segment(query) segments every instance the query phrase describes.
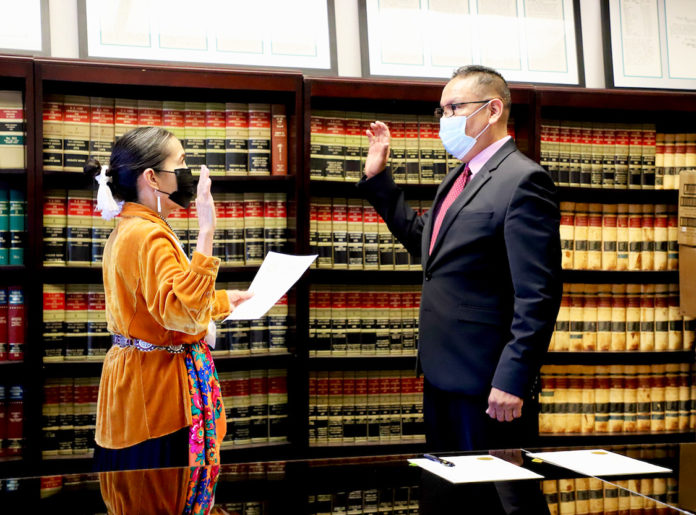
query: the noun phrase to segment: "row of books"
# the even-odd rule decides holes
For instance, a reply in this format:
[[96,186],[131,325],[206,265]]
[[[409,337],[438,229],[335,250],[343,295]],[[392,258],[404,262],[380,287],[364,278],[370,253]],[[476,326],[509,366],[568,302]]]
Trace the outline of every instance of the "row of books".
[[[217,220],[213,248],[213,255],[220,258],[224,265],[232,266],[259,265],[268,251],[283,252],[287,246],[288,230],[287,201],[285,193],[268,193],[246,192],[215,194]],[[103,220],[96,208],[96,191],[84,190],[51,190],[46,192],[43,211],[43,224],[44,266],[101,266],[104,246],[116,222]],[[187,209],[178,209],[170,215],[168,222],[180,241],[187,255],[191,256],[197,245],[198,231],[197,211],[194,203]]]
[[0,90],[0,169],[21,169],[26,167],[26,122],[22,92],[14,90]]
[[0,362],[7,361],[23,361],[24,357],[25,330],[26,324],[26,316],[24,298],[24,288],[20,286],[10,286],[8,287],[0,286]]
[[[392,176],[397,184],[438,184],[445,176],[449,169],[459,165],[460,161],[447,153],[439,137],[439,120],[430,115],[391,114],[312,110],[310,122],[310,180],[358,182],[362,176],[369,144],[366,132],[375,120],[381,121],[389,127],[391,138],[389,164]],[[508,122],[508,131],[514,138],[514,122],[511,118]]]
[[419,514],[420,487],[416,485],[407,486],[359,489],[347,489],[340,491],[313,493],[308,496],[306,514],[311,515],[318,515],[339,513],[354,514],[364,514],[381,513],[397,515]]
[[539,428],[540,434],[644,433],[673,433],[694,431],[696,427],[696,382],[693,365],[686,363],[673,364],[584,366],[580,365],[543,365],[541,373]]
[[420,286],[321,285],[311,288],[309,296],[309,357],[376,355],[407,355],[415,356],[418,337],[418,322],[420,299]]
[[542,120],[540,139],[540,164],[547,168],[560,186],[569,186],[626,189],[679,189],[679,171],[696,167],[696,133],[669,133],[657,132],[654,123],[618,123],[558,120]]
[[608,514],[617,515],[621,513],[667,513],[668,508],[658,503],[664,503],[677,507],[678,497],[678,479],[670,477],[645,477],[640,479],[618,480],[607,482],[594,478],[573,478],[542,481],[542,490],[551,515],[565,514]]
[[97,402],[99,386],[99,377],[64,377],[46,379],[43,393],[44,397],[42,407],[42,457],[80,455],[87,454],[94,451],[94,433],[96,425]]
[[677,206],[664,204],[610,204],[561,202],[560,234],[562,250],[562,265],[564,269],[624,271],[629,270],[678,270],[678,248],[677,239],[678,231]]
[[187,166],[196,170],[205,164],[213,175],[287,175],[287,119],[284,105],[257,103],[228,103],[124,99],[54,94],[45,96],[43,104],[43,171],[58,171],[81,172],[88,157],[97,157],[102,164],[107,164],[114,142],[125,133],[140,126],[162,127],[173,133],[181,142],[185,149]]
[[[346,269],[421,270],[420,260],[411,256],[402,244],[392,235],[384,221],[367,201],[360,199],[317,197],[310,200],[310,250],[319,255],[313,266],[317,268]],[[410,204],[420,215],[429,209],[430,201],[411,201]]]
[[549,350],[556,351],[685,351],[693,349],[696,338],[696,319],[680,315],[679,284],[583,284],[565,283],[561,304]]
[[0,457],[21,456],[23,451],[24,390],[23,386],[16,384],[0,384]]
[[[0,182],[0,266],[15,266],[24,264],[24,257],[26,226],[26,199],[23,191]],[[0,149],[2,144],[0,140]]]
[[[102,361],[111,345],[111,336],[107,329],[103,284],[43,284],[43,320],[42,333],[44,362],[79,361]],[[237,321],[217,322],[216,345],[211,354],[216,357],[287,352],[288,318],[288,298],[284,295],[265,316],[252,321]],[[217,289],[246,289],[248,285],[240,283],[217,284]]]
[[424,441],[423,402],[423,377],[417,377],[414,370],[387,370],[347,371],[309,371],[309,446],[381,444]]
[[284,442],[288,440],[288,405],[287,370],[279,369],[260,369],[248,371],[226,372],[219,373],[220,386],[227,420],[227,432],[221,448],[231,448],[242,445]]

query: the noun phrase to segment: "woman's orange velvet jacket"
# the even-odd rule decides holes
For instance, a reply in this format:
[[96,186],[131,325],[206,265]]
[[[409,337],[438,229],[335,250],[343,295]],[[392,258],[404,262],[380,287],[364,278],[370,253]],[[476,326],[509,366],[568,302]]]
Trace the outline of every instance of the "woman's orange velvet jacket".
[[[205,336],[210,319],[224,319],[231,311],[226,291],[213,289],[221,260],[194,251],[190,264],[171,228],[154,212],[141,204],[125,203],[120,221],[110,236],[104,250],[103,273],[108,331],[159,345],[189,344],[200,340]],[[169,434],[191,424],[190,402],[187,373],[183,353],[173,354],[163,350],[144,352],[132,347],[124,348],[113,346],[107,353],[103,367],[98,399],[95,443],[104,448],[119,449]],[[220,443],[226,431],[226,421],[224,415],[218,420],[217,433]]]

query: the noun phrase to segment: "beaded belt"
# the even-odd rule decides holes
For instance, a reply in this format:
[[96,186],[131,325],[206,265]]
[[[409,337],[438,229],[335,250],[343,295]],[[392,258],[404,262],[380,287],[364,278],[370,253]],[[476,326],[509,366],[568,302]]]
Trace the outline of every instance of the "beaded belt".
[[125,336],[118,334],[112,334],[112,343],[122,348],[133,347],[144,352],[159,351],[165,351],[174,354],[184,353],[184,345],[169,345],[165,346],[155,345],[139,339],[126,338]]

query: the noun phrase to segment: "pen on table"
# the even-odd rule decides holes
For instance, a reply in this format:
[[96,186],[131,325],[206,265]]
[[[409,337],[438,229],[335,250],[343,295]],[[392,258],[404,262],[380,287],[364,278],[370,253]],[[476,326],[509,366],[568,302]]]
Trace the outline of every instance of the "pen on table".
[[422,456],[427,459],[448,467],[453,467],[456,465],[452,462],[444,459],[433,455],[431,454],[427,454],[427,453]]

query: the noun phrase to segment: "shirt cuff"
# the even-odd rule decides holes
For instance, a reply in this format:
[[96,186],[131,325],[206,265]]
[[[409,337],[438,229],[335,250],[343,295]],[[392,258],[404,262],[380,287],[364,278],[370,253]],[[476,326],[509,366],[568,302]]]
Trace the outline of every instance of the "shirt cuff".
[[205,255],[197,251],[194,251],[190,264],[191,270],[200,275],[213,277],[217,277],[218,270],[221,262],[219,258]]
[[214,292],[215,296],[211,315],[213,319],[218,320],[226,318],[231,312],[231,306],[228,295],[226,290],[217,290]]

